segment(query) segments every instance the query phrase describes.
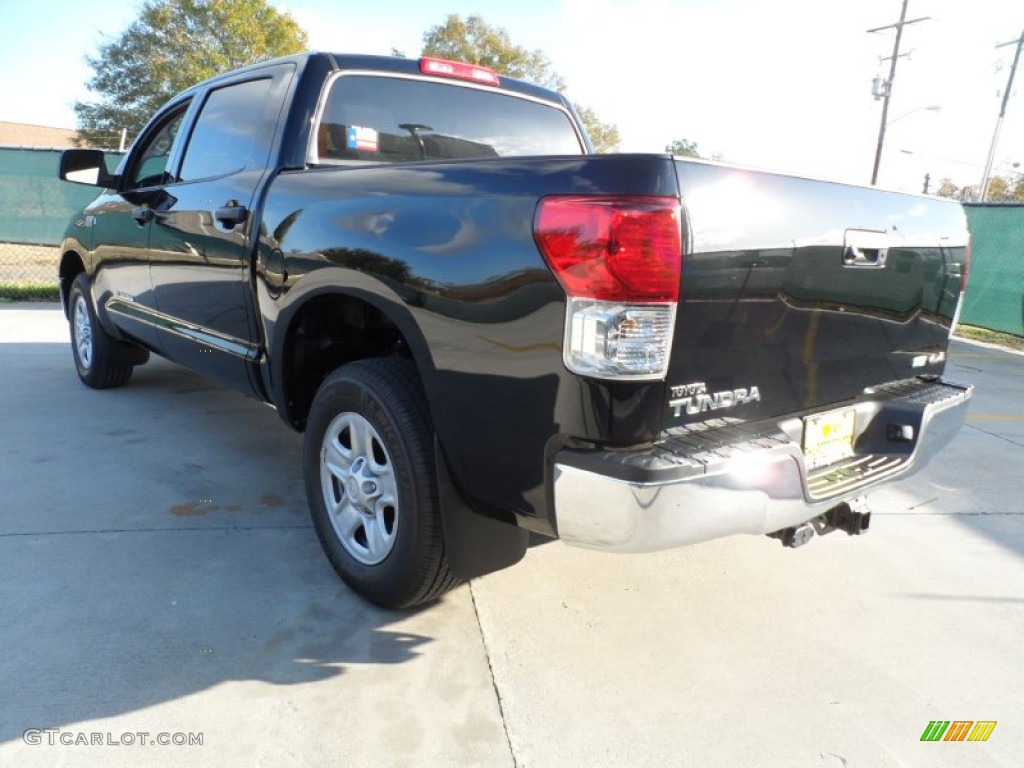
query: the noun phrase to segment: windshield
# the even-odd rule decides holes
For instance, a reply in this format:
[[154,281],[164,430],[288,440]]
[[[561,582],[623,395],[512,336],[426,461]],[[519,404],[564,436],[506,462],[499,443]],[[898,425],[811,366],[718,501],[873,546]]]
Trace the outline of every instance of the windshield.
[[364,75],[347,75],[336,78],[331,86],[316,134],[316,158],[318,162],[357,160],[383,162],[535,155],[580,155],[584,150],[568,114],[557,107],[501,92],[424,80]]

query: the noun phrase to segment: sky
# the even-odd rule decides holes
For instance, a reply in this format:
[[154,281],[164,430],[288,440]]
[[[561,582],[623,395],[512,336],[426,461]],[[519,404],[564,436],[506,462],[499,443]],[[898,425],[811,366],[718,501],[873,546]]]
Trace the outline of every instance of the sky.
[[[312,49],[387,54],[394,47],[414,57],[421,49],[423,33],[451,13],[481,15],[489,24],[505,28],[517,45],[542,50],[568,84],[567,95],[619,127],[622,151],[661,152],[674,138],[696,141],[702,154],[718,154],[731,163],[862,184],[869,183],[883,105],[871,96],[872,77],[887,74],[895,32],[865,32],[898,21],[901,0],[520,0],[516,2],[393,0],[385,5],[328,0],[270,0],[273,7],[290,12],[307,31]],[[944,176],[961,185],[980,182],[1015,46],[995,47],[1024,33],[1024,3],[1018,0],[909,0],[908,19],[931,18],[905,27],[898,66],[891,99],[879,185],[920,192],[926,172],[932,176],[932,190]],[[73,101],[91,99],[85,84],[92,72],[84,60],[105,40],[116,37],[134,18],[142,0],[105,0],[98,4],[75,0],[0,0],[0,120],[74,128]],[[995,172],[1024,173],[1024,64],[1022,60],[995,155]]]

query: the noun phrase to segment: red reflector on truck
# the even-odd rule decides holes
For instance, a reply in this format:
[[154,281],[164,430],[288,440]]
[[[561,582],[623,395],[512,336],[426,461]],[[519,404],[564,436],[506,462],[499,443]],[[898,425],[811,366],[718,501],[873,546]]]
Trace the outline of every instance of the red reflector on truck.
[[678,302],[682,261],[682,254],[679,200],[670,197],[626,196],[622,197],[549,197],[541,200],[535,217],[534,234],[541,251],[563,288],[571,297],[628,302]]
[[493,70],[476,65],[428,57],[420,59],[420,69],[423,73],[467,80],[496,86],[499,85],[499,78]]

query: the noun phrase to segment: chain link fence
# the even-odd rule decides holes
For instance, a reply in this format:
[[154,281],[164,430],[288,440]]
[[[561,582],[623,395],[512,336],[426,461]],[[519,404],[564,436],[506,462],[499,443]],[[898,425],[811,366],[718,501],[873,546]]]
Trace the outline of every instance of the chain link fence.
[[7,284],[36,283],[55,283],[57,278],[57,269],[59,261],[59,251],[56,245],[49,246],[7,242],[0,244],[0,283]]

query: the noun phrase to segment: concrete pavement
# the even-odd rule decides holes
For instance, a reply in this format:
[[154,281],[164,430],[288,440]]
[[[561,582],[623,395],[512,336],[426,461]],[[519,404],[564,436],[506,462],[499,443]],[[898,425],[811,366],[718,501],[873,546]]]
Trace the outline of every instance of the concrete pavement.
[[[860,538],[834,533],[795,552],[762,537],[739,537],[655,555],[613,557],[544,543],[515,568],[476,580],[417,612],[391,613],[368,607],[345,589],[322,556],[309,523],[300,476],[299,441],[269,409],[155,357],[121,390],[94,393],[75,378],[64,320],[54,305],[7,305],[0,312],[0,766],[118,765],[787,766],[1019,766],[1024,752],[1024,674],[1019,644],[1024,624],[1024,478],[1024,358],[958,342],[947,375],[979,384],[968,425],[947,452],[916,478],[872,495],[872,530]],[[920,736],[931,720],[996,720],[990,741],[921,743]],[[203,744],[149,744],[200,735]]]

